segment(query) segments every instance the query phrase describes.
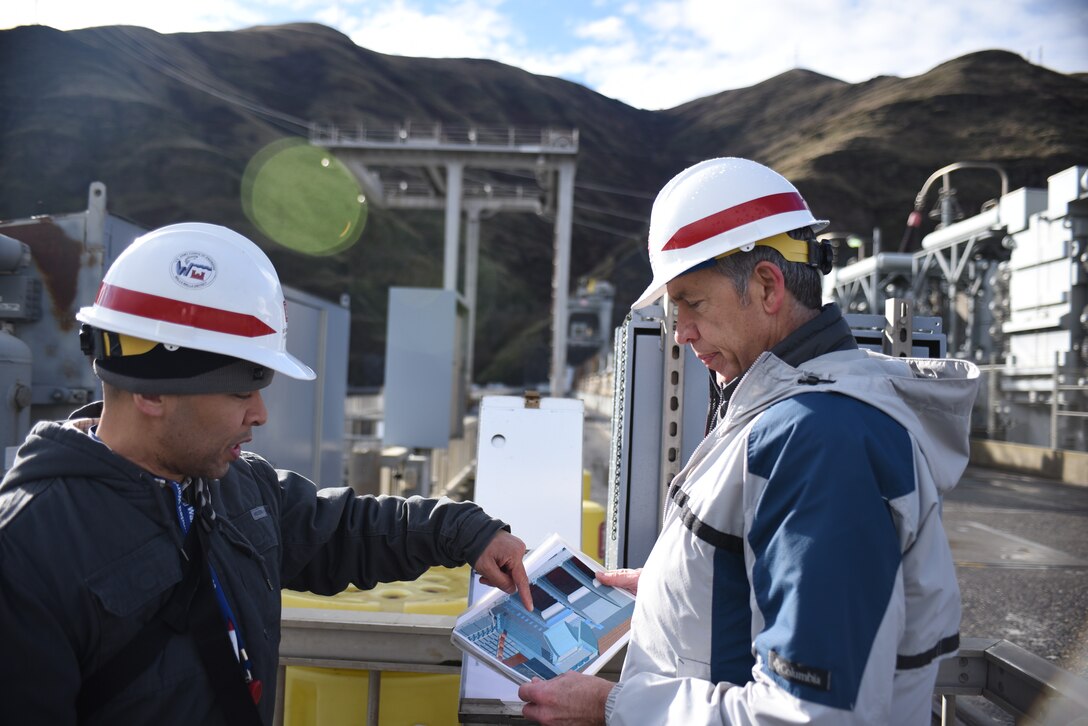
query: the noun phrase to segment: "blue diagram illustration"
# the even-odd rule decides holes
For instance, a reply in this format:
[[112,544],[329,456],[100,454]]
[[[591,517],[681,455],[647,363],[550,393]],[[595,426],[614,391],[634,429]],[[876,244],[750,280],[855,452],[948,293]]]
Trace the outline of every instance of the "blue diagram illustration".
[[569,670],[582,671],[628,632],[634,607],[634,599],[597,581],[591,569],[565,549],[561,549],[537,570],[543,573],[530,580],[534,609],[528,612],[517,597],[504,597],[477,617],[458,626],[459,633],[483,653],[528,679],[535,677],[549,679]]

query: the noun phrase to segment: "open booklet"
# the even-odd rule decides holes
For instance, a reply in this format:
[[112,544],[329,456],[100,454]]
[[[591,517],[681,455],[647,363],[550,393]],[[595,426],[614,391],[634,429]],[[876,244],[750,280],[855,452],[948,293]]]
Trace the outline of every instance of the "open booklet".
[[549,679],[571,670],[589,674],[597,672],[629,639],[635,597],[625,590],[604,585],[596,580],[594,573],[603,569],[598,563],[571,547],[557,535],[551,534],[542,544],[527,555],[524,562],[530,582],[534,608],[527,612],[518,594],[509,595],[493,588],[458,618],[450,639],[457,647],[517,683],[529,682],[533,677]]

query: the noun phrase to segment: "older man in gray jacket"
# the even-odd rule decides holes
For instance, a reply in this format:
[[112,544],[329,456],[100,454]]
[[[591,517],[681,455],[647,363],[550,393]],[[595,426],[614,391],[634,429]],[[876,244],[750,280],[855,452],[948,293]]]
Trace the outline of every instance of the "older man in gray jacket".
[[829,250],[815,235],[825,222],[815,219],[793,184],[761,164],[741,159],[713,159],[682,172],[665,187],[653,205],[649,252],[655,279],[633,307],[646,306],[666,291],[677,307],[675,337],[724,379],[722,414],[670,486],[661,533],[642,571],[609,574],[608,583],[638,585],[628,653],[618,685],[579,673],[521,686],[525,716],[544,724],[912,724],[927,724],[938,663],[957,650],[960,602],[951,554],[941,521],[941,494],[955,485],[967,462],[970,411],[978,384],[978,368],[964,361],[895,359],[858,349],[836,304],[820,305],[820,273],[829,271]]

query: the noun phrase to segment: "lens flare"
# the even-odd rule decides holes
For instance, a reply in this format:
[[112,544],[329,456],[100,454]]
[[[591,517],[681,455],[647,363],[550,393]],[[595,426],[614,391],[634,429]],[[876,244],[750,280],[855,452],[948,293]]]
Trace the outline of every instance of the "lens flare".
[[243,174],[241,196],[243,210],[249,220],[267,237],[292,250],[315,256],[331,255],[348,248],[358,240],[365,226],[368,210],[359,182],[346,166],[327,150],[310,144],[299,138],[281,139],[265,147],[252,158]]

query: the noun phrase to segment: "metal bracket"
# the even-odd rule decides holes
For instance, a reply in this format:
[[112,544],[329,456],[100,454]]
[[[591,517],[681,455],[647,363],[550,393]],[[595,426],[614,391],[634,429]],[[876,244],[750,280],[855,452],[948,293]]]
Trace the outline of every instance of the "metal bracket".
[[[662,490],[666,490],[674,477],[678,474],[683,462],[681,458],[682,403],[684,379],[684,346],[677,344],[675,340],[676,310],[675,304],[666,295],[663,300],[665,312],[663,323],[665,330],[662,341],[664,349],[662,408],[663,412],[662,427],[661,470]],[[664,508],[659,508],[659,529]]]
[[884,353],[896,357],[908,357],[912,356],[913,346],[912,334],[913,328],[913,312],[911,306],[911,301],[905,298],[893,298],[885,301],[885,308],[886,322],[883,341]]

